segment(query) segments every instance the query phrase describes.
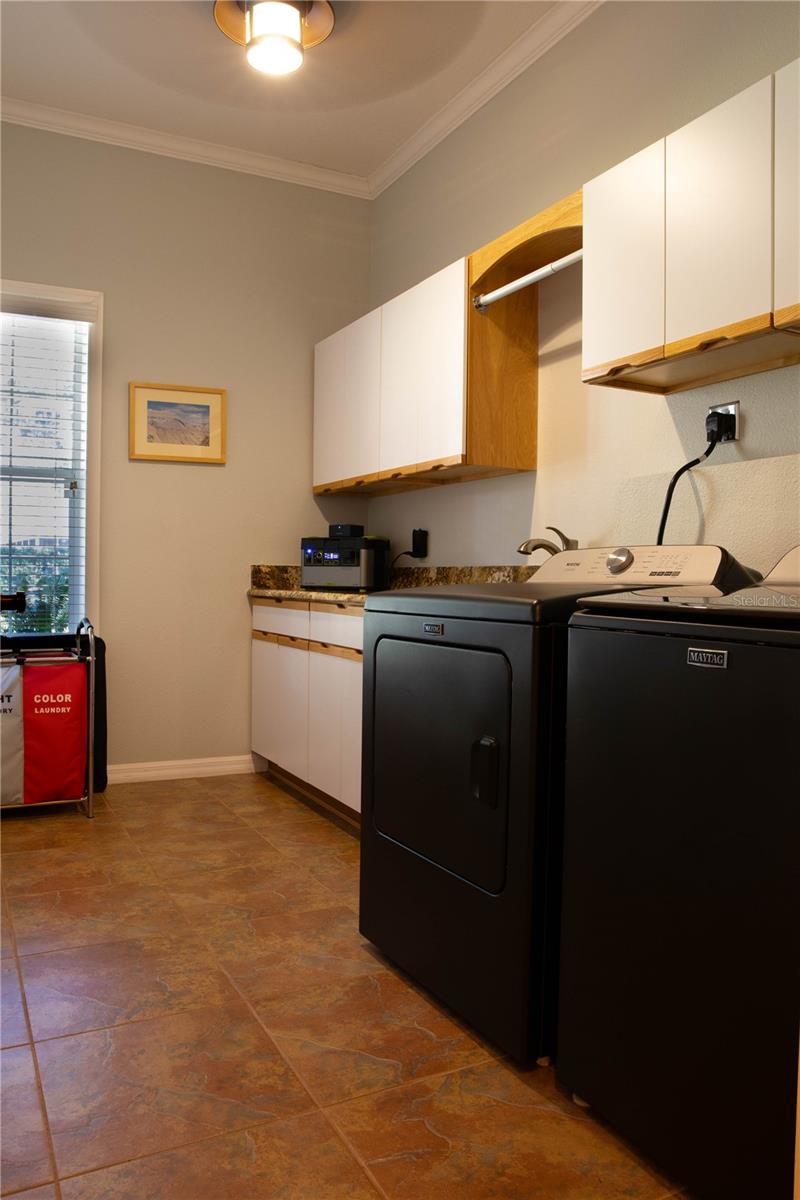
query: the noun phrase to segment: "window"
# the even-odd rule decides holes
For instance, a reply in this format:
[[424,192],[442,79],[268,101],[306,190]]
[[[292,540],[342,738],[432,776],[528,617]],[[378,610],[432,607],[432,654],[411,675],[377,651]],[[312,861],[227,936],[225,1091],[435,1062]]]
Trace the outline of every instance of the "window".
[[[67,289],[51,289],[60,293],[60,302],[43,303],[41,298],[15,297],[4,291],[0,330],[0,583],[3,593],[24,591],[27,604],[25,613],[3,613],[2,628],[8,632],[62,632],[73,630],[87,611],[87,504],[90,382],[94,322],[73,317]],[[91,315],[78,305],[78,318]]]

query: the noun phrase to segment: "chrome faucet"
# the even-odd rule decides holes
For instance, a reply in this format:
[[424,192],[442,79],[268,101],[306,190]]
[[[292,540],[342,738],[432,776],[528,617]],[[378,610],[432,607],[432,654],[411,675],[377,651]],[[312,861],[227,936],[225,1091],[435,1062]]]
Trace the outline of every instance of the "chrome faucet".
[[555,527],[548,526],[547,528],[557,535],[561,542],[561,547],[546,539],[529,539],[523,542],[518,548],[518,554],[529,555],[540,549],[544,549],[552,556],[564,551],[574,550],[578,548],[578,541],[567,537],[564,533]]

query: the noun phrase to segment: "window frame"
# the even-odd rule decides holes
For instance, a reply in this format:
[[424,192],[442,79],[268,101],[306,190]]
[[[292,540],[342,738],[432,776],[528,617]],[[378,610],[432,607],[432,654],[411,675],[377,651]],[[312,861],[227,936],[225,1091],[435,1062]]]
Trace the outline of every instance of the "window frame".
[[25,315],[90,322],[88,357],[86,480],[86,520],[85,613],[99,633],[101,627],[100,596],[101,425],[102,401],[103,292],[10,280],[0,280],[0,311]]

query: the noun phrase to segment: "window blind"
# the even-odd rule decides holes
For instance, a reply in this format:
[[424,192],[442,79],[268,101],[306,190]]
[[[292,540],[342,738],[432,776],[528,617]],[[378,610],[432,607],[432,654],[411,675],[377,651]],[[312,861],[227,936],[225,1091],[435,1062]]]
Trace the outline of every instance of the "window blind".
[[5,632],[63,632],[74,629],[84,613],[86,566],[86,481],[88,405],[89,322],[2,312],[0,347],[0,506],[0,581],[2,592],[25,592],[27,607],[25,614],[3,613],[2,627]]

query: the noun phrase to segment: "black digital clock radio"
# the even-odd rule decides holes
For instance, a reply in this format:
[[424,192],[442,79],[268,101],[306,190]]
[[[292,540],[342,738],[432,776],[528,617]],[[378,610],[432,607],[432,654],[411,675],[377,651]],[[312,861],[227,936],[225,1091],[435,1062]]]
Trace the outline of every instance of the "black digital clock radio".
[[330,525],[328,537],[310,537],[301,539],[301,585],[304,589],[346,592],[365,592],[383,590],[388,586],[390,541],[384,538],[364,535],[363,526],[351,525]]

